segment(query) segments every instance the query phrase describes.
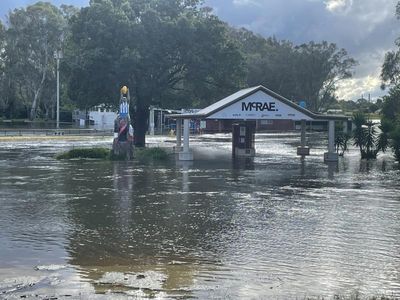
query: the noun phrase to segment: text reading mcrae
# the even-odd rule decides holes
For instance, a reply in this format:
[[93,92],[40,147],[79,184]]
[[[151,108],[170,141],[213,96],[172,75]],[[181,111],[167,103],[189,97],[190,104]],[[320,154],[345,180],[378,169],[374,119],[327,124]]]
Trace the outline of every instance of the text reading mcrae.
[[271,111],[277,111],[277,109],[275,107],[275,102],[247,102],[249,103],[242,102],[242,111],[266,111],[264,110]]

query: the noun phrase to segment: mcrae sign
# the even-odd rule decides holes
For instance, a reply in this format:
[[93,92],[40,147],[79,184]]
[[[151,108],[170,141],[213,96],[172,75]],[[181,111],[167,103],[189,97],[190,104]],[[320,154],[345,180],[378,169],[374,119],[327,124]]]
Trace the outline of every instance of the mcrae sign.
[[242,111],[261,111],[261,112],[266,110],[267,111],[278,111],[275,107],[275,102],[247,102],[249,103],[242,102]]

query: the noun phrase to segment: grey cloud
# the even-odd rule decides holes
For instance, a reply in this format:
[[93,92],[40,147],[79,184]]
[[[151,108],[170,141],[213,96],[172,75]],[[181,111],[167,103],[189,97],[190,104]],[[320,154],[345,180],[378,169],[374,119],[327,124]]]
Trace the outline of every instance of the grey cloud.
[[[217,8],[217,15],[234,26],[243,26],[266,37],[273,35],[280,39],[290,40],[297,44],[307,42],[311,40],[318,41],[324,40],[336,43],[338,47],[345,48],[351,56],[358,60],[360,64],[356,69],[354,84],[363,82],[363,86],[375,89],[371,93],[375,95],[383,94],[379,89],[379,69],[383,62],[384,54],[388,51],[394,49],[394,40],[400,36],[400,21],[395,18],[395,7],[398,0],[284,0],[232,0],[228,1],[208,0],[206,2],[209,6]],[[352,97],[359,97],[355,93]],[[372,80],[375,85],[373,88]]]
[[[395,18],[395,6],[398,0],[279,0],[206,0],[205,4],[212,7],[220,18],[235,26],[242,26],[267,37],[273,35],[280,39],[290,40],[297,44],[307,42],[311,40],[318,41],[324,40],[336,43],[339,47],[347,49],[349,54],[361,63],[356,69],[355,82],[369,81],[372,75],[375,79],[379,74],[379,69],[383,61],[384,53],[394,48],[394,40],[400,36],[400,21]],[[9,10],[36,2],[36,0],[0,0],[0,17],[4,19]],[[62,3],[80,6],[88,5],[89,0],[52,0],[51,3],[58,5]],[[374,90],[374,94],[383,93]],[[373,86],[369,82],[366,86]],[[378,89],[379,84],[375,82]]]

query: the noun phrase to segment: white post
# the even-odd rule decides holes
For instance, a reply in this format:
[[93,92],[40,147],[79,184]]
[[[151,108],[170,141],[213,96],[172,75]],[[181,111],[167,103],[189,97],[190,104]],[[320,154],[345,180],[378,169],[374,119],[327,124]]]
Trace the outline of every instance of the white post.
[[327,162],[337,162],[338,160],[338,155],[335,151],[335,121],[333,120],[329,120],[328,123],[328,152],[324,154],[324,161]]
[[301,120],[301,147],[305,147],[306,141],[306,120]]
[[343,131],[344,133],[348,133],[348,121],[346,120],[347,121],[343,121]]
[[189,124],[190,120],[188,119],[184,119],[183,137],[183,152],[180,152],[179,155],[179,160],[185,161],[189,161],[193,160],[193,154],[194,153],[190,152],[189,145],[189,129],[190,131]]
[[150,135],[154,136],[155,133],[154,132],[155,127],[154,120],[154,109],[152,106],[150,109],[149,124],[150,129],[149,127],[149,129]]
[[300,147],[297,147],[297,155],[299,155],[303,158],[306,156],[310,155],[310,148],[306,146],[306,120],[302,119],[301,122],[301,143]]
[[181,151],[181,147],[182,131],[182,121],[181,119],[177,119],[176,122],[176,147],[177,151]]
[[60,56],[60,51],[59,49],[56,53],[57,67],[57,109],[56,124],[56,128],[59,129],[59,116],[60,110],[59,112],[60,98],[59,100],[60,92],[59,74]]
[[328,152],[330,153],[334,153],[335,151],[334,141],[335,137],[335,121],[331,120],[329,122],[328,142]]
[[183,152],[188,153],[189,151],[189,129],[190,131],[189,124],[189,119],[184,119],[184,143]]
[[160,114],[160,126],[161,136],[163,133],[163,112],[161,109]]

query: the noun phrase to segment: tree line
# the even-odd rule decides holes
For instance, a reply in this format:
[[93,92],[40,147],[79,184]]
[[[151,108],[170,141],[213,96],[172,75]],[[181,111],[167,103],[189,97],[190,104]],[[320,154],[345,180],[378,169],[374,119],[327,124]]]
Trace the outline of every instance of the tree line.
[[[384,128],[387,136],[388,144],[392,149],[395,156],[396,160],[400,162],[400,41],[398,38],[395,42],[397,49],[386,53],[381,73],[382,85],[382,89],[388,89],[388,94],[383,97],[383,102],[381,114],[382,117],[381,124]],[[396,15],[399,20],[400,18],[400,0],[396,6]]]
[[296,45],[289,41],[263,37],[245,29],[236,29],[223,22],[198,0],[91,0],[89,6],[81,8],[64,5],[58,7],[46,2],[39,2],[10,12],[5,23],[0,24],[0,118],[54,119],[56,100],[56,70],[55,51],[62,50],[64,57],[61,64],[62,92],[61,101],[64,109],[80,108],[85,109],[101,104],[117,107],[120,86],[129,86],[132,100],[131,112],[136,133],[136,145],[144,145],[149,105],[155,105],[170,108],[200,108],[210,104],[231,93],[248,86],[263,85],[295,102],[305,101],[308,109],[318,112],[324,111],[337,101],[335,94],[338,82],[351,77],[356,61],[348,55],[345,49],[339,49],[335,44],[324,41]]

